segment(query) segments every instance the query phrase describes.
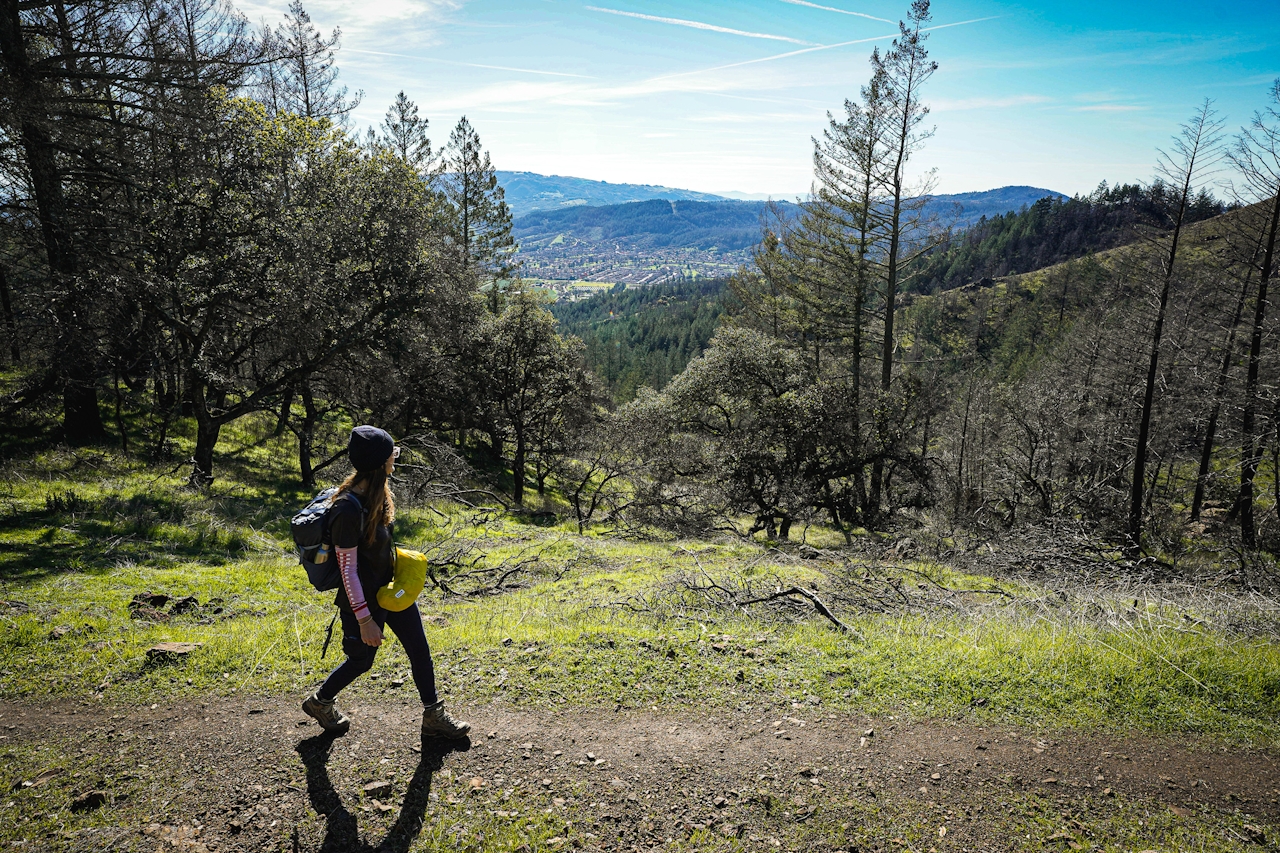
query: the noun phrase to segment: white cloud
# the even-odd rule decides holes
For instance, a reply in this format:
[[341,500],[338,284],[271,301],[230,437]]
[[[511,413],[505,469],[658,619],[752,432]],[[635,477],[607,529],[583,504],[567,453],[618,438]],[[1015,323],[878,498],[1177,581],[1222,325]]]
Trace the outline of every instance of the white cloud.
[[[326,33],[334,27],[340,27],[345,36],[361,36],[375,33],[386,25],[396,24],[412,33],[437,26],[451,13],[461,8],[465,0],[363,0],[359,3],[352,3],[347,0],[305,0],[304,6],[319,31]],[[288,0],[249,0],[237,4],[241,11],[254,22],[261,20],[273,25],[282,21],[288,9]]]

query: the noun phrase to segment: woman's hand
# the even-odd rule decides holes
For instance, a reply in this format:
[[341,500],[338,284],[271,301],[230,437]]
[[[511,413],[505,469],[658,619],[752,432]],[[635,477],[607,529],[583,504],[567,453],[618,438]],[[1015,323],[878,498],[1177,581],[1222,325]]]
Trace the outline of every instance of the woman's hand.
[[360,628],[361,640],[366,644],[375,648],[379,646],[383,639],[383,635],[382,631],[374,620],[371,618],[360,623]]

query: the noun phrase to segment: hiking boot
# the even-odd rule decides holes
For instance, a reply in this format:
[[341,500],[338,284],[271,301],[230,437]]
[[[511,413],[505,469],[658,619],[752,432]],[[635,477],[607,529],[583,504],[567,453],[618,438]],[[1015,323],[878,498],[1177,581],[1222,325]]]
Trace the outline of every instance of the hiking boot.
[[302,704],[302,710],[315,719],[327,733],[336,734],[343,734],[348,731],[350,724],[350,719],[337,708],[334,700],[325,700],[320,697],[317,690],[307,697]]
[[466,736],[470,730],[470,723],[456,719],[446,710],[442,700],[424,708],[422,724],[422,736],[427,737],[461,738]]

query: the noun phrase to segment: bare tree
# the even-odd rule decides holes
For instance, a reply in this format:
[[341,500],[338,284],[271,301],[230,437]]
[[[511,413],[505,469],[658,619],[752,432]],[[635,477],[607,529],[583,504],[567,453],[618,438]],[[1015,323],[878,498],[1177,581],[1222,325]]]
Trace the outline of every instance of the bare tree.
[[1134,456],[1126,532],[1126,549],[1133,558],[1140,552],[1143,526],[1143,504],[1152,413],[1159,369],[1160,349],[1181,234],[1188,207],[1194,197],[1197,188],[1215,169],[1220,153],[1222,122],[1212,108],[1212,102],[1206,99],[1176,137],[1169,151],[1161,153],[1157,170],[1176,190],[1167,250],[1161,257],[1156,316],[1151,330],[1148,365]]
[[1257,413],[1262,342],[1268,302],[1268,289],[1275,270],[1277,233],[1280,228],[1280,77],[1270,87],[1269,97],[1272,103],[1254,116],[1249,126],[1242,129],[1227,155],[1242,175],[1244,200],[1266,205],[1270,211],[1259,219],[1262,249],[1257,292],[1255,298],[1241,427],[1242,453],[1238,510],[1243,544],[1247,548],[1256,548],[1256,528],[1254,514],[1254,480],[1262,457],[1255,419]]

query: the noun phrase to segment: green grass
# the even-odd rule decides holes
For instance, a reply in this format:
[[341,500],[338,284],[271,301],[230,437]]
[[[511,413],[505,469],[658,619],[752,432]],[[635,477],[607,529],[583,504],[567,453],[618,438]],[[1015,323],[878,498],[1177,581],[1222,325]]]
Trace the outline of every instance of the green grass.
[[[580,537],[571,521],[545,528],[504,517],[477,522],[457,507],[403,507],[397,535],[402,544],[427,548],[471,544],[483,568],[520,555],[540,558],[514,578],[520,588],[460,600],[429,588],[420,600],[444,692],[462,701],[563,702],[633,707],[790,702],[868,713],[897,712],[1041,726],[1201,734],[1274,748],[1280,744],[1280,651],[1273,639],[1275,613],[1242,611],[1228,624],[1219,621],[1211,603],[1144,603],[1098,593],[1085,606],[1045,605],[1054,599],[1033,584],[1000,582],[1015,598],[953,610],[919,606],[880,615],[832,604],[855,633],[841,634],[810,612],[783,613],[762,604],[742,611],[720,608],[674,582],[684,576],[765,587],[803,583],[821,592],[839,591],[842,568],[822,560],[796,561],[756,543],[621,540],[595,529]],[[212,692],[301,692],[336,664],[337,646],[318,659],[333,596],[312,591],[289,549],[286,518],[308,497],[289,484],[289,450],[248,432],[229,443],[221,480],[210,495],[186,489],[180,471],[148,467],[104,451],[74,454],[59,450],[10,464],[0,484],[0,643],[0,698],[104,695],[122,702]],[[130,599],[142,592],[194,597],[206,607],[159,623],[131,617]],[[982,590],[998,582],[915,561],[893,569],[906,581]],[[145,651],[162,640],[204,644],[182,663],[150,663]],[[407,674],[407,659],[393,641],[380,654],[375,673]],[[355,691],[391,690],[385,677],[358,681]],[[1251,619],[1267,630],[1243,631]]]

